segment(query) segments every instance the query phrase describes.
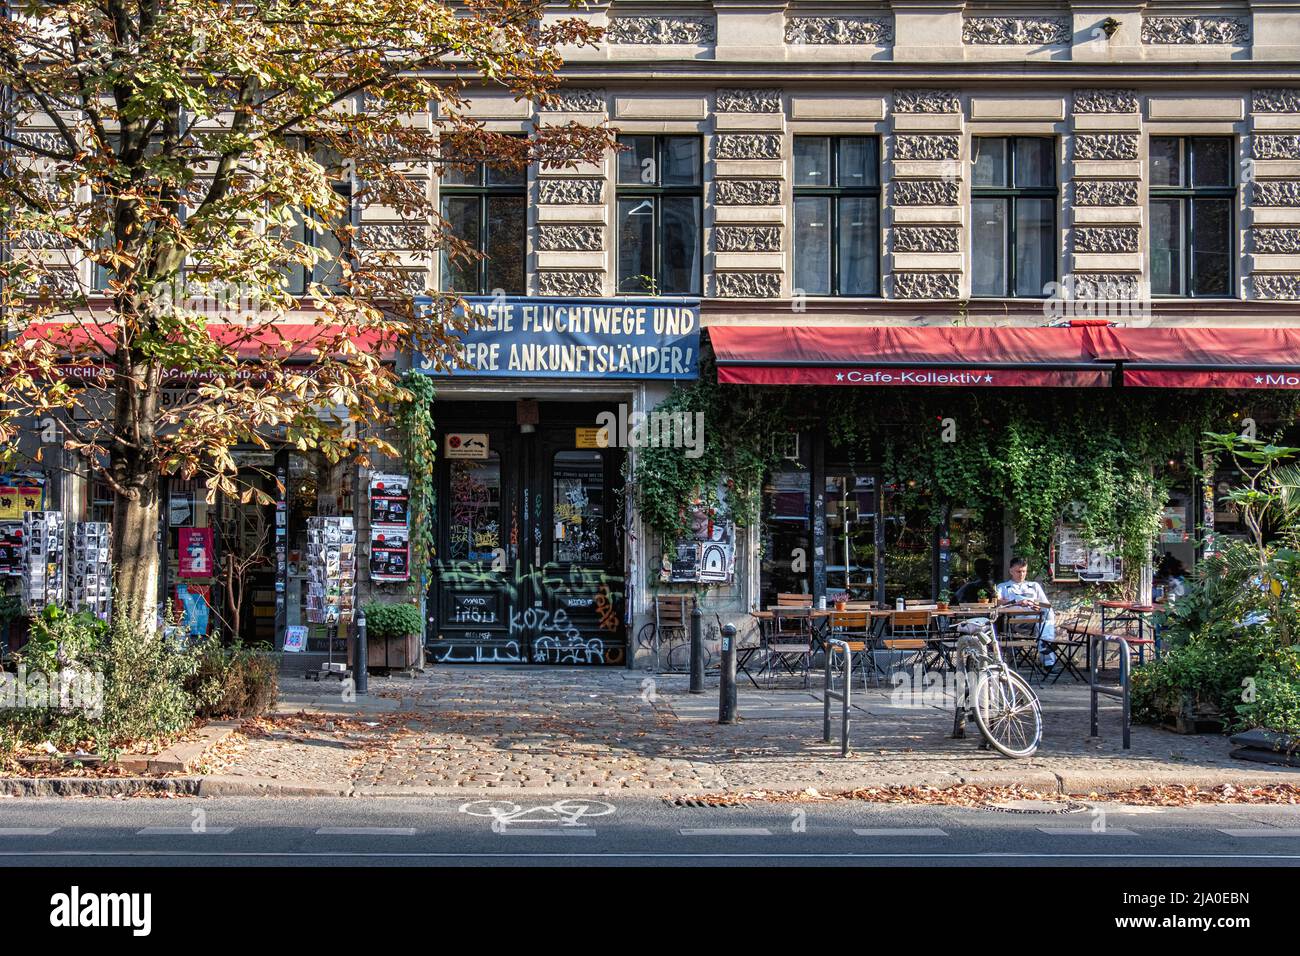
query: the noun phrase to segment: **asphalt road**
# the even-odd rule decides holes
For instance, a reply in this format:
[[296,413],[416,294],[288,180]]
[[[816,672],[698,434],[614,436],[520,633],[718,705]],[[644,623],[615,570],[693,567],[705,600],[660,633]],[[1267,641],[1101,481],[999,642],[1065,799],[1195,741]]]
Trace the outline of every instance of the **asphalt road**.
[[692,865],[1053,866],[1236,866],[1300,864],[1300,807],[1130,808],[1111,804],[1062,815],[945,807],[880,805],[855,802],[713,808],[679,807],[648,797],[574,798],[558,801],[551,796],[487,801],[448,797],[373,799],[284,798],[146,799],[0,799],[0,866],[74,866],[437,865]]

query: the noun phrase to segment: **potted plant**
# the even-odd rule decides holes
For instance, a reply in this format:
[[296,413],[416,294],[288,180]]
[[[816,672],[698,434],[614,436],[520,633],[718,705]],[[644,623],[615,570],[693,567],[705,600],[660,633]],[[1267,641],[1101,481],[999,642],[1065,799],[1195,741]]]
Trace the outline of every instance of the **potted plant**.
[[950,592],[948,588],[944,588],[939,591],[937,606],[937,610],[941,611],[945,611],[949,610]]
[[377,668],[400,669],[418,666],[420,638],[423,631],[422,615],[416,605],[408,603],[387,603],[370,602],[363,607],[367,628],[367,666]]

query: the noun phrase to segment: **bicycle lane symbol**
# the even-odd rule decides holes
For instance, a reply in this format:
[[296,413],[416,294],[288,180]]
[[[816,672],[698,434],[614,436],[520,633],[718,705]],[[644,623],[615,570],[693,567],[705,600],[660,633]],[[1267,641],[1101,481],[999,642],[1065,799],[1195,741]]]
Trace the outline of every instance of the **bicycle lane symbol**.
[[491,830],[496,833],[517,832],[570,832],[589,827],[584,818],[605,816],[615,812],[615,806],[602,801],[579,799],[562,799],[553,803],[534,806],[522,806],[511,801],[478,800],[463,804],[458,811],[470,816],[491,818]]

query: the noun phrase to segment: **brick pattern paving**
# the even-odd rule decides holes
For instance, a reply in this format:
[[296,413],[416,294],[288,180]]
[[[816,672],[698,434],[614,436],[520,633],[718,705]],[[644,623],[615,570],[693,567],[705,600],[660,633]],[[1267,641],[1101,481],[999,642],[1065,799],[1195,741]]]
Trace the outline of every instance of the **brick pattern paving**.
[[1104,701],[1101,738],[1088,737],[1088,693],[1076,684],[1044,687],[1045,731],[1041,752],[1029,760],[1013,761],[978,748],[978,731],[972,726],[968,740],[950,739],[952,707],[938,687],[918,701],[888,688],[855,691],[851,756],[841,760],[838,745],[820,742],[822,705],[817,691],[794,686],[756,691],[746,683],[740,698],[740,724],[718,726],[716,682],[704,695],[688,695],[685,678],[608,669],[439,667],[414,678],[371,678],[369,697],[344,701],[337,686],[285,677],[279,709],[286,728],[249,736],[221,772],[284,781],[349,781],[356,792],[377,795],[438,790],[518,789],[523,790],[694,792],[727,789],[832,789],[890,782],[940,786],[973,781],[1010,770],[1052,782],[1054,775],[1094,773],[1140,782],[1216,772],[1243,778],[1258,770],[1228,759],[1229,744],[1222,736],[1183,737],[1156,728],[1134,727],[1132,751],[1121,751],[1117,706]]

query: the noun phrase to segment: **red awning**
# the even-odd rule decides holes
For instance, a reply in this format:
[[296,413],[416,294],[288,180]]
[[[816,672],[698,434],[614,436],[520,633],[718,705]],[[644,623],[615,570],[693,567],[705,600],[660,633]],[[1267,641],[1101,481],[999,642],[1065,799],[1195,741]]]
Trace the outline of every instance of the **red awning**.
[[1090,350],[1099,360],[1122,363],[1124,385],[1137,387],[1229,388],[1233,389],[1300,388],[1300,328],[1210,328],[1087,328]]
[[718,325],[707,327],[717,360],[719,382],[735,384],[777,384],[974,387],[1102,387],[1110,384],[1113,364],[1098,361],[1088,347],[1088,329],[1031,327],[795,327]]

